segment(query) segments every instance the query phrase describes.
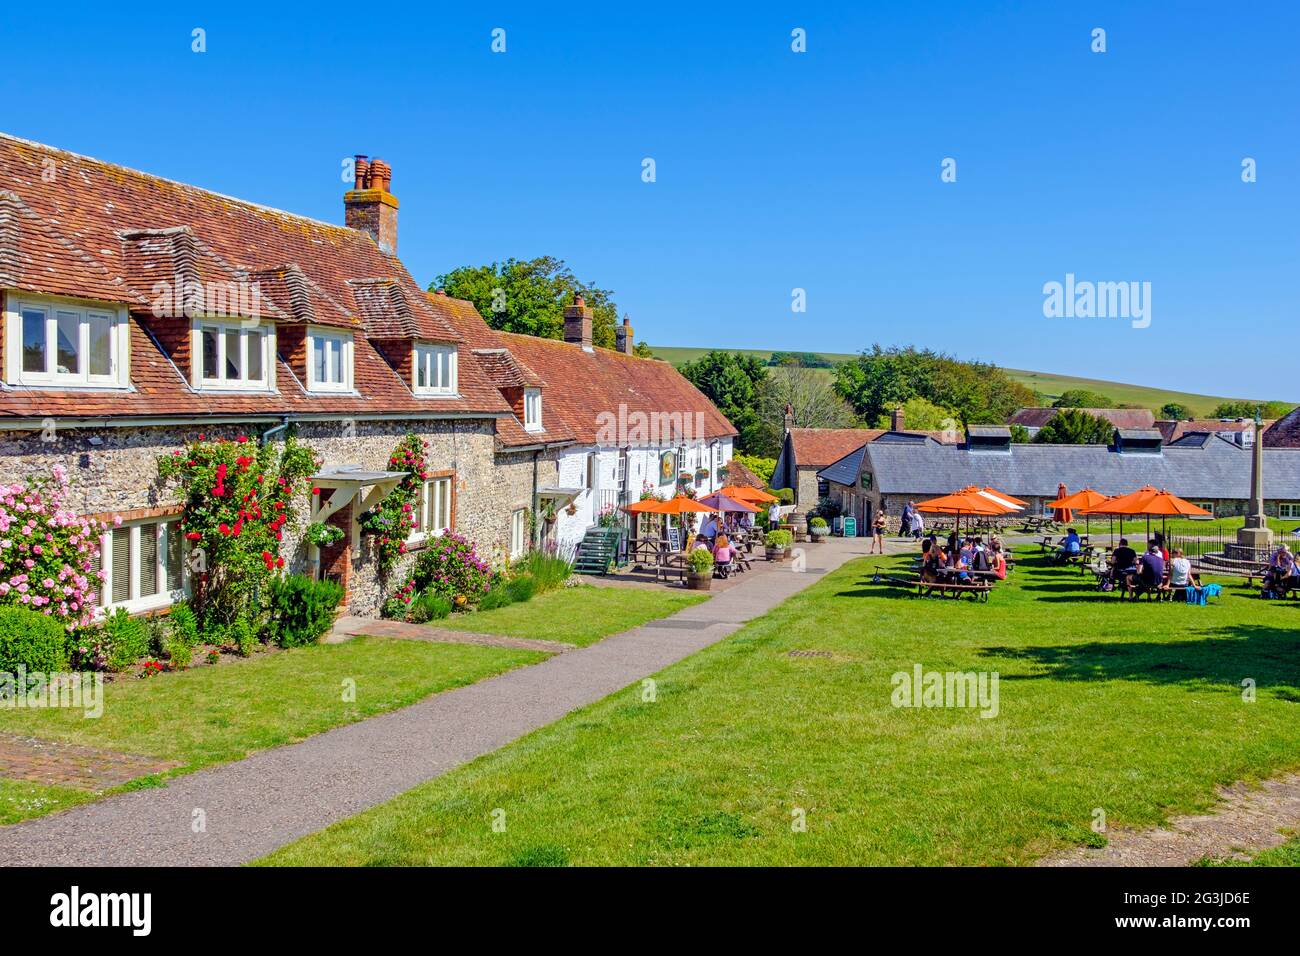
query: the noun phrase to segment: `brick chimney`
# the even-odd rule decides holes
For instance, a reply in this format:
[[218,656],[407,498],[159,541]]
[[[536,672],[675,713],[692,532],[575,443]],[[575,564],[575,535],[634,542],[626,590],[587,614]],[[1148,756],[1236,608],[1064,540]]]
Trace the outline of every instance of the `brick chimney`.
[[592,310],[586,306],[584,297],[580,294],[575,297],[573,304],[564,310],[564,340],[568,343],[578,345],[586,351],[592,351]]
[[616,350],[622,353],[630,355],[634,353],[634,340],[633,329],[630,323],[629,317],[625,314],[623,318],[622,325],[616,328]]
[[397,223],[398,201],[391,193],[391,168],[381,159],[368,160],[363,154],[355,157],[355,187],[345,194],[345,223],[347,227],[369,233],[384,253],[395,254],[397,250]]
[[787,404],[785,408],[784,419],[784,433],[788,434],[792,431],[794,424],[794,412],[792,404]]
[[904,430],[905,422],[904,410],[901,406],[893,409],[891,413],[891,431],[896,432],[900,432]]

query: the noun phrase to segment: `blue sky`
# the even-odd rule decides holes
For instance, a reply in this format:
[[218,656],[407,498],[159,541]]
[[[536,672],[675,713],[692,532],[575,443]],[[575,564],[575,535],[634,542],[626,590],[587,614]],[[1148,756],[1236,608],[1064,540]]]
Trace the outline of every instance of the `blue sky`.
[[[357,151],[388,160],[401,207],[400,254],[421,283],[454,266],[545,254],[564,258],[581,278],[613,290],[641,337],[655,344],[856,351],[873,343],[924,345],[1005,365],[1207,392],[1300,399],[1295,377],[1299,146],[1294,4],[967,2],[819,4],[544,4],[304,5],[295,12],[242,4],[113,6],[75,2],[1,11],[3,131],[328,221],[342,222],[340,160]],[[1044,318],[1042,285],[1070,273],[1082,280],[1151,282],[1151,326],[1136,330],[1126,318]],[[207,53],[191,53],[191,29],[206,29]],[[1257,160],[1258,182],[1241,182],[1242,158]],[[491,30],[505,28],[507,53],[491,53]],[[1090,52],[1092,28],[1106,29],[1106,53]],[[807,53],[790,51],[793,28],[807,30]],[[940,162],[957,160],[957,182],[940,182]],[[791,289],[806,289],[807,312],[791,312]],[[657,182],[641,181],[642,158],[655,159]]]

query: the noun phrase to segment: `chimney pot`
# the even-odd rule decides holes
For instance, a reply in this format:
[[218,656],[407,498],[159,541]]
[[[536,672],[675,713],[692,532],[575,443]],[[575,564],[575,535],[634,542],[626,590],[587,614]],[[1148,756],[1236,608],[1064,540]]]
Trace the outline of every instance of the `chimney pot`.
[[355,188],[345,194],[345,226],[369,233],[383,252],[394,255],[397,250],[397,218],[398,202],[391,194],[391,167],[380,158],[368,160],[366,156],[358,154],[355,158]]
[[622,353],[630,355],[634,353],[634,336],[629,317],[625,314],[623,318],[622,325],[616,328],[616,350]]
[[592,351],[592,311],[586,306],[584,297],[579,294],[574,298],[574,304],[564,309],[564,339],[567,343],[578,345],[587,351]]

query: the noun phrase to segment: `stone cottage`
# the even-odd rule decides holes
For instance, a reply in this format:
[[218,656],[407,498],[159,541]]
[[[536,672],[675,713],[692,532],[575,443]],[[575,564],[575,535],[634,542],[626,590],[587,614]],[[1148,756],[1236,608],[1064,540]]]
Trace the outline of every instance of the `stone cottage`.
[[[428,441],[429,473],[418,506],[419,527],[395,576],[400,577],[425,542],[452,528],[498,556],[522,554],[534,536],[538,500],[582,498],[567,449],[579,435],[570,422],[592,419],[608,393],[589,386],[610,365],[648,369],[628,376],[627,388],[645,386],[651,403],[688,393],[696,409],[703,398],[665,364],[553,341],[511,352],[513,338],[491,332],[469,303],[423,292],[397,258],[397,201],[388,164],[357,157],[355,185],[344,196],[345,226],[323,223],[0,134],[0,364],[0,480],[10,482],[65,466],[82,513],[122,519],[102,542],[103,605],[139,613],[164,608],[187,593],[183,540],[173,527],[180,508],[157,476],[155,462],[200,433],[281,442],[291,427],[324,461],[313,482],[322,493],[298,504],[299,532],[314,518],[345,530],[342,541],[319,549],[303,539],[284,541],[292,569],[333,577],[344,584],[352,613],[375,613],[385,593],[356,517],[395,485],[399,475],[385,470],[389,455],[408,431]],[[703,400],[714,433],[731,427]],[[582,363],[548,360],[549,350],[565,350]],[[680,383],[656,394],[662,379]],[[551,411],[549,396],[568,392]]]

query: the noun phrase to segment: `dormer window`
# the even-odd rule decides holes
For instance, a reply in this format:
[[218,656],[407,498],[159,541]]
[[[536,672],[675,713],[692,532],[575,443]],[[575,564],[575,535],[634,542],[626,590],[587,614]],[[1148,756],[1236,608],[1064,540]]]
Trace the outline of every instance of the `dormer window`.
[[12,384],[53,387],[97,387],[124,388],[129,386],[129,324],[124,309],[49,299],[17,299],[7,317],[7,341],[19,347],[7,349],[6,378]]
[[353,335],[349,332],[312,329],[309,333],[309,356],[307,372],[307,387],[310,392],[340,392],[353,390]]
[[453,395],[457,393],[458,384],[457,365],[458,367],[457,347],[449,345],[415,344],[414,349],[414,391],[418,394],[441,395]]
[[273,326],[246,320],[234,321],[198,319],[193,326],[194,385],[205,390],[269,390],[275,338]]
[[524,390],[524,426],[526,431],[534,432],[543,431],[542,418],[542,403],[541,390],[537,388],[529,388]]

